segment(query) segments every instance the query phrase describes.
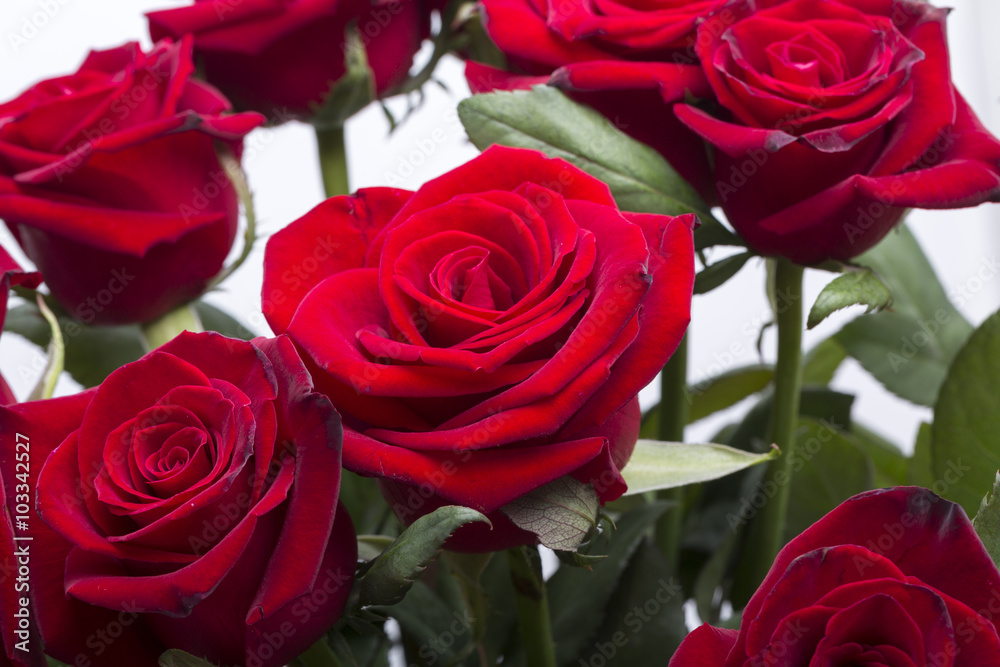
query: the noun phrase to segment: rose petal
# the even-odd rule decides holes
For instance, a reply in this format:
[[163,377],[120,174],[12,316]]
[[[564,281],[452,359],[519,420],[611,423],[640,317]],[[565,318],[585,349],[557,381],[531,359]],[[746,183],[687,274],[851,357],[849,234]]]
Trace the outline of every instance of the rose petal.
[[361,189],[353,196],[336,197],[329,199],[271,237],[266,245],[264,280],[262,290],[263,313],[276,334],[286,331],[297,308],[309,290],[331,275],[364,266],[365,254],[374,237],[393,217],[405,201],[413,194],[408,191],[386,188]]

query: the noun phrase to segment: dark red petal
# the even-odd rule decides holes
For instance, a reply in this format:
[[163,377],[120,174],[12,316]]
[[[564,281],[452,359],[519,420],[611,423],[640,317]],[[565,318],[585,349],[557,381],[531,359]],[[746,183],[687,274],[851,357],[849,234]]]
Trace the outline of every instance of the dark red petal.
[[[829,592],[842,585],[868,579],[896,579],[903,582],[907,579],[891,561],[875,554],[866,548],[854,545],[842,545],[818,549],[804,554],[793,560],[785,572],[763,599],[762,605],[756,617],[748,620],[745,647],[749,655],[763,653],[771,642],[778,626],[789,611],[814,605]],[[858,568],[858,563],[864,564],[864,568]]]
[[55,197],[50,199],[37,198],[29,191],[0,176],[0,214],[12,225],[23,225],[63,236],[71,240],[93,245],[96,239],[107,250],[141,257],[156,243],[176,241],[193,230],[210,225],[219,219],[218,213],[207,211],[186,216],[171,212],[124,210],[88,205],[81,205]]
[[42,280],[42,275],[37,272],[28,272],[23,270],[13,259],[1,245],[0,247],[0,331],[3,326],[7,309],[8,295],[11,287],[19,285],[32,289],[38,286]]
[[388,188],[371,188],[358,191],[355,195],[330,198],[268,239],[265,254],[265,266],[262,293],[262,309],[272,329],[278,334],[286,331],[298,306],[309,291],[327,277],[343,271],[364,266],[364,257],[373,239],[392,218],[412,193],[408,191]]
[[565,63],[606,58],[606,53],[588,42],[568,41],[549,29],[543,16],[537,13],[530,4],[521,0],[484,0],[483,5],[483,23],[491,39],[503,52],[530,69],[554,68]]
[[229,533],[198,559],[184,566],[144,576],[125,570],[119,560],[78,548],[71,553],[66,565],[66,590],[68,594],[88,603],[104,606],[114,606],[123,599],[128,600],[141,612],[154,612],[174,616],[185,616],[216,588],[243,553],[252,538],[259,518],[266,515],[285,502],[294,479],[294,459],[286,458],[271,486],[263,497]]
[[752,150],[764,150],[773,153],[796,141],[796,137],[781,130],[747,127],[718,120],[701,110],[686,104],[674,105],[674,112],[679,119],[693,131],[720,150],[733,157],[741,156]]
[[918,22],[905,34],[925,55],[924,60],[914,65],[912,70],[913,102],[899,117],[879,159],[872,168],[871,173],[879,176],[899,172],[913,164],[933,143],[941,131],[956,120],[956,94],[952,85],[945,24],[948,11],[926,4],[914,5],[910,2],[903,11],[897,12],[894,4],[889,11],[896,21],[900,15]]
[[[579,199],[614,207],[615,203],[608,186],[562,159],[548,157],[539,151],[494,145],[488,148],[479,156],[441,176],[425,183],[399,211],[396,218],[403,221],[415,212],[436,206],[462,194],[474,194],[496,190],[514,191],[524,183],[536,183],[557,191],[565,199]],[[377,265],[385,238],[384,232],[376,238],[368,252],[366,265]]]
[[[189,554],[169,554],[156,548],[149,548],[124,542],[112,543],[107,540],[108,533],[95,520],[88,511],[86,501],[95,495],[92,484],[83,487],[80,482],[78,443],[77,432],[73,432],[48,458],[39,478],[36,507],[37,514],[58,536],[60,540],[102,556],[159,562],[188,563],[195,557]],[[122,532],[126,532],[135,525],[129,520],[111,516],[118,523]],[[110,514],[106,508],[101,508],[106,521]]]
[[[269,648],[273,648],[275,633],[282,633],[291,625],[296,631],[285,645],[273,651],[274,655],[262,664],[277,666],[287,664],[323,636],[341,615],[351,592],[357,560],[357,540],[353,525],[345,507],[341,503],[335,511],[336,519],[316,574],[308,589],[276,611],[268,618],[261,620],[253,607],[249,611],[247,621],[246,664],[251,664],[251,657],[262,657]],[[271,582],[266,575],[261,588]],[[281,571],[281,577],[287,576],[287,571]]]
[[470,60],[466,62],[465,76],[471,92],[475,94],[492,92],[498,90],[508,91],[513,90],[529,90],[536,85],[546,84],[549,80],[549,75],[537,76],[527,76],[519,75]]
[[[928,591],[923,595],[917,595],[904,599],[898,599],[890,594],[876,593],[833,615],[826,624],[826,634],[817,646],[815,652],[817,657],[826,656],[844,644],[857,644],[863,647],[894,647],[907,656],[916,665],[928,656],[946,656],[948,649],[954,645],[954,630],[945,605],[939,597]],[[928,605],[934,614],[929,618],[920,614],[924,610],[922,605]]]
[[688,95],[696,97],[710,97],[712,92],[701,68],[693,65],[667,63],[633,62],[610,60],[590,60],[563,66],[554,72],[549,84],[563,89],[582,92],[647,89],[658,90],[664,102],[669,103],[682,100]]
[[262,404],[277,397],[277,386],[271,362],[257,347],[245,341],[226,337],[215,332],[192,333],[185,331],[159,348],[160,352],[171,354],[197,368],[209,378],[223,380],[237,388],[247,397],[255,410]]
[[322,574],[320,569],[338,510],[343,432],[339,415],[327,397],[313,391],[312,381],[289,338],[282,336],[275,339],[256,339],[255,344],[272,360],[279,387],[278,414],[278,435],[280,443],[290,443],[295,462],[295,482],[292,487],[280,535],[264,575],[264,584],[252,604],[248,619],[268,619],[280,608],[308,592]]
[[[373,428],[365,432],[373,437],[399,446],[424,450],[457,449],[491,447],[554,434],[608,379],[611,367],[635,339],[638,327],[634,318],[617,332],[619,336],[595,358],[587,358],[588,365],[560,371],[551,360],[528,379],[493,397],[475,405],[431,431],[419,432],[396,432],[381,428]],[[573,371],[580,372],[566,382]],[[551,366],[551,377],[545,370]],[[485,432],[483,424],[491,425]]]
[[[603,438],[591,438],[579,441],[561,442],[540,446],[444,451],[416,451],[386,444],[347,428],[345,432],[344,467],[359,474],[392,480],[429,490],[451,502],[471,507],[483,512],[490,512],[531,491],[575,470],[602,453],[607,444]],[[483,436],[489,437],[490,422],[480,426]]]
[[669,662],[670,667],[691,667],[704,665],[705,667],[723,665],[737,641],[738,631],[718,628],[705,624],[700,626],[687,635]]
[[635,341],[614,364],[609,379],[582,408],[578,416],[563,429],[563,435],[574,434],[578,428],[598,425],[603,418],[627,402],[651,381],[677,348],[690,320],[690,303],[694,277],[693,229],[696,218],[692,214],[671,218],[657,215],[625,213],[626,218],[642,230],[650,253],[648,273],[651,277],[651,285],[640,306],[638,316],[639,333]]

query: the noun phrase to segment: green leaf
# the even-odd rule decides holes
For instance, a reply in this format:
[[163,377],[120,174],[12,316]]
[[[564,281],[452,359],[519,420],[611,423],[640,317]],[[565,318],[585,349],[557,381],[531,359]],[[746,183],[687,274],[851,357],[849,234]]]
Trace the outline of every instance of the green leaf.
[[531,91],[498,92],[472,96],[461,101],[458,106],[459,116],[473,144],[481,150],[495,144],[540,150],[550,156],[565,159],[608,185],[621,210],[676,215],[689,212],[697,213],[704,229],[711,226],[713,239],[731,238],[732,245],[744,245],[712,217],[709,208],[688,183],[655,150],[623,133],[597,111],[574,102],[559,90],[548,86],[537,86]]
[[[854,396],[831,390],[824,387],[803,387],[800,397],[800,416],[826,420],[840,430],[847,430],[851,421],[851,413],[854,400]],[[747,413],[727,442],[730,446],[747,451],[766,452],[771,443],[767,441],[768,426],[773,398],[772,394],[768,393]]]
[[847,324],[835,337],[855,359],[887,389],[898,396],[918,405],[933,406],[948,369],[950,358],[935,344],[934,334],[942,325],[936,320],[920,322],[899,313],[885,312],[876,316],[864,316]]
[[553,636],[556,645],[557,661],[560,666],[573,665],[573,659],[588,645],[608,615],[608,604],[619,585],[622,576],[645,534],[667,508],[667,504],[655,502],[644,505],[621,517],[608,542],[604,536],[595,542],[594,553],[602,543],[606,544],[606,559],[595,565],[592,572],[576,568],[562,567],[547,581]]
[[648,440],[639,440],[628,463],[621,473],[629,487],[626,493],[630,495],[692,484],[720,478],[738,471],[770,460],[780,453],[775,449],[761,456],[722,445],[671,443]]
[[723,284],[735,275],[755,254],[749,250],[725,258],[706,267],[696,274],[693,292],[695,294],[703,294],[715,289]]
[[710,415],[732,406],[748,397],[765,389],[774,377],[774,367],[767,365],[754,365],[735,369],[692,385],[687,389],[691,400],[690,406],[689,421],[693,423]]
[[392,616],[399,624],[404,636],[404,643],[409,651],[423,660],[428,660],[430,656],[448,665],[456,656],[458,651],[469,642],[471,622],[463,613],[453,609],[429,586],[422,581],[417,581],[400,603],[390,607],[380,607],[376,609]]
[[874,488],[886,488],[896,486],[906,485],[909,471],[909,459],[897,445],[885,439],[862,425],[856,422],[851,425],[851,441],[869,456],[874,467],[874,475],[873,484]]
[[377,558],[392,545],[394,540],[392,537],[383,535],[372,535],[360,534],[357,536],[358,546],[358,559],[362,561],[372,561]]
[[866,305],[866,313],[879,312],[889,307],[892,303],[892,296],[888,288],[871,269],[864,268],[859,270],[851,270],[833,280],[822,290],[808,315],[807,328],[812,329],[836,311],[854,305]]
[[500,509],[518,527],[536,534],[541,544],[552,549],[573,552],[597,526],[597,516],[600,504],[593,485],[582,483],[570,476],[564,476],[523,496]]
[[376,98],[374,76],[367,59],[367,54],[361,34],[356,25],[350,25],[345,29],[344,54],[345,72],[331,87],[321,104],[312,104],[313,115],[308,122],[319,129],[333,129],[342,127],[346,121]]
[[803,384],[812,384],[826,386],[830,384],[836,372],[840,367],[847,356],[847,352],[841,344],[834,338],[827,338],[805,354],[802,361],[803,369]]
[[994,563],[1000,567],[1000,473],[997,473],[994,480],[992,495],[987,494],[982,500],[978,511],[973,521],[973,526]]
[[562,564],[571,567],[575,567],[592,570],[593,566],[606,558],[606,555],[590,555],[577,552],[555,550],[554,552]]
[[484,515],[472,509],[459,506],[444,506],[416,520],[377,558],[358,581],[361,605],[391,605],[401,601],[415,579],[440,551],[444,543],[455,530],[468,523],[477,522],[490,523]]
[[214,667],[214,664],[178,649],[169,649],[160,655],[158,661],[159,667]]
[[195,301],[193,305],[205,331],[218,332],[228,337],[250,341],[258,335],[232,316],[216,307],[204,301]]
[[932,488],[936,493],[961,504],[969,516],[975,513],[983,496],[992,488],[995,474],[1000,467],[1000,412],[997,408],[1000,395],[1000,311],[987,319],[972,335],[951,366],[935,406],[931,441],[932,471],[935,481]]
[[397,523],[389,506],[382,495],[375,479],[358,475],[345,469],[342,473],[339,499],[347,509],[359,534],[397,534],[395,530]]
[[719,588],[725,586],[731,559],[735,548],[740,542],[742,538],[742,528],[728,532],[721,546],[714,550],[697,575],[692,593],[695,601],[700,618],[705,622],[715,625],[720,618],[723,598],[717,596]]
[[594,637],[572,661],[572,666],[600,664],[600,657],[606,658],[606,667],[633,667],[637,665],[663,665],[676,649],[686,634],[683,609],[684,594],[680,582],[673,578],[671,565],[662,553],[646,539],[642,539],[620,580],[608,604],[604,621]]
[[871,460],[851,439],[832,424],[826,421],[802,420],[797,434],[795,451],[791,455],[791,497],[795,500],[789,504],[784,535],[784,542],[789,541],[850,497],[872,488],[874,472]]
[[929,488],[933,485],[934,480],[932,472],[931,453],[931,425],[927,423],[922,423],[919,428],[915,442],[913,454],[909,460],[907,484]]
[[903,398],[919,405],[933,406],[951,361],[971,333],[972,327],[952,305],[926,257],[908,229],[902,225],[875,248],[856,259],[858,263],[875,269],[893,294],[893,310],[876,314],[864,315],[850,322],[835,337],[858,362],[890,391]]

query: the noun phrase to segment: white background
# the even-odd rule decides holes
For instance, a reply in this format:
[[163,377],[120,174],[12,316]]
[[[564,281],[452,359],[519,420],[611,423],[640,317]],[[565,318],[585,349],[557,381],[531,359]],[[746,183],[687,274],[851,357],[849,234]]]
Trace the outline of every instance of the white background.
[[[38,80],[75,71],[90,48],[109,48],[133,39],[149,45],[143,11],[190,4],[171,0],[3,0],[0,10],[0,100],[10,99]],[[450,92],[428,85],[426,102],[391,137],[382,111],[374,105],[351,120],[347,129],[352,188],[383,185],[413,188],[477,155],[450,111],[468,93],[459,60],[445,59],[437,73]],[[916,211],[908,218],[944,285],[963,314],[977,324],[1000,307],[1000,281],[997,276],[980,283],[976,273],[1000,253],[1000,206],[988,205],[964,211]],[[293,123],[277,129],[256,130],[248,139],[245,165],[255,197],[261,235],[266,237],[308,211],[323,199],[313,135],[309,126]],[[759,325],[768,318],[762,262],[756,259],[723,288],[695,298],[690,336],[690,376],[695,382],[715,373],[758,361],[755,345]],[[995,36],[1000,25],[1000,5],[993,0],[954,0],[949,29],[955,82],[992,132],[1000,134],[1000,44]],[[855,418],[910,450],[919,422],[930,420],[930,410],[910,405],[888,393],[853,362],[847,362],[837,375],[833,386],[860,396],[855,405]],[[209,299],[261,333],[269,333],[260,314],[259,291],[262,273],[263,239],[245,266]],[[0,342],[0,370],[22,400],[36,381],[43,359],[39,350],[10,334]],[[719,417],[692,426],[687,439],[693,442],[707,440],[724,420],[747,408],[744,404]],[[805,336],[807,347],[830,335],[857,313],[852,310],[834,317]],[[814,299],[831,274],[809,271],[806,280],[807,299]],[[6,230],[0,231],[0,242],[22,260]],[[765,360],[773,360],[773,332],[765,336]],[[59,393],[75,392],[73,381],[61,380]],[[650,387],[643,395],[645,406],[656,400],[656,390]],[[978,290],[969,298],[957,297],[961,288]]]

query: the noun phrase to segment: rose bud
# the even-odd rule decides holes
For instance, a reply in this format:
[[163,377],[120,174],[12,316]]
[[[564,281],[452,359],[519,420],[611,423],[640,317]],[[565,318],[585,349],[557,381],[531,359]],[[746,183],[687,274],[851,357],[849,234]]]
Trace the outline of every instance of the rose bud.
[[134,42],[115,49],[91,52],[76,73],[43,81],[0,107],[0,215],[23,250],[44,275],[51,293],[72,316],[90,325],[149,321],[198,296],[220,270],[234,240],[238,221],[238,196],[216,152],[218,143],[238,156],[243,136],[263,121],[257,114],[229,114],[230,104],[213,88],[192,78],[191,43],[163,41],[144,54]]
[[308,120],[345,73],[345,29],[354,24],[372,70],[376,96],[405,80],[422,40],[429,35],[429,15],[418,0],[392,0],[374,3],[363,0],[262,0],[235,5],[231,0],[197,0],[193,5],[147,13],[152,39],[193,35],[195,56],[209,82],[219,87],[239,108],[259,111],[276,123],[292,119]]

